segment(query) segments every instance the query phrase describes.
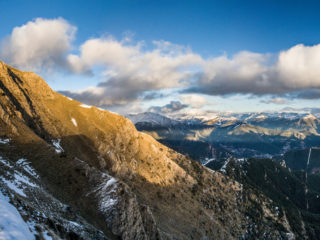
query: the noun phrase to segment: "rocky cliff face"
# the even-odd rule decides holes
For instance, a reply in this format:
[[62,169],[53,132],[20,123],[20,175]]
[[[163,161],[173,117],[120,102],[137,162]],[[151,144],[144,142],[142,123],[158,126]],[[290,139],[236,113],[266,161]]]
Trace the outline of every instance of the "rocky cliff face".
[[[16,207],[33,235],[43,239],[46,235],[59,239],[240,239],[247,239],[266,236],[267,239],[281,238],[287,239],[291,231],[284,217],[277,216],[266,197],[254,195],[248,188],[245,192],[242,185],[220,173],[211,171],[198,163],[164,146],[149,136],[137,131],[131,121],[119,115],[77,102],[52,91],[40,77],[33,73],[20,71],[0,62],[0,177],[1,190],[9,202]],[[264,210],[255,215],[255,206],[263,206]]]

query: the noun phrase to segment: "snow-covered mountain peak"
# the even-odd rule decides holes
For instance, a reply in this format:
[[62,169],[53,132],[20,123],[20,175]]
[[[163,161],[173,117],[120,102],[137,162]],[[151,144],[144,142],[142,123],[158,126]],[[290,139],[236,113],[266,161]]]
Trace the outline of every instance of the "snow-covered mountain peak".
[[308,119],[312,120],[316,120],[317,119],[314,115],[310,113],[310,114],[307,115],[302,118],[306,120]]
[[174,120],[159,114],[151,112],[146,112],[142,113],[136,114],[131,114],[127,116],[126,117],[130,119],[134,124],[141,123],[145,122],[150,123],[154,125],[166,126],[170,126],[178,124],[178,121]]

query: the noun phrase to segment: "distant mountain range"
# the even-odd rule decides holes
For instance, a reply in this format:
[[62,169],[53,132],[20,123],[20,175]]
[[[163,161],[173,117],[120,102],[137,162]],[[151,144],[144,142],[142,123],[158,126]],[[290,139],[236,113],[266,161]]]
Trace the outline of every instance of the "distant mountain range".
[[[187,117],[173,119],[154,113],[147,112],[139,114],[126,116],[136,125],[137,129],[146,133],[163,143],[202,162],[222,156],[228,155],[236,157],[270,157],[276,155],[280,155],[294,149],[302,149],[320,145],[320,125],[319,114],[293,112],[265,113],[222,114],[210,119]],[[195,152],[190,146],[195,145],[199,151]]]
[[[284,239],[319,239],[320,229],[320,190],[319,186],[320,180],[320,126],[319,115],[301,112],[282,112],[278,113],[264,113],[222,114],[211,119],[188,116],[173,119],[153,113],[145,113],[128,116],[140,131],[147,133],[166,145],[199,161],[207,167],[220,172],[242,183],[244,188],[256,189],[251,197],[262,193],[272,200],[272,205],[276,213],[280,217],[283,211],[292,231],[300,234],[293,235],[287,234]],[[246,214],[255,216],[257,223],[265,210],[258,205]],[[273,239],[267,236],[263,239]]]

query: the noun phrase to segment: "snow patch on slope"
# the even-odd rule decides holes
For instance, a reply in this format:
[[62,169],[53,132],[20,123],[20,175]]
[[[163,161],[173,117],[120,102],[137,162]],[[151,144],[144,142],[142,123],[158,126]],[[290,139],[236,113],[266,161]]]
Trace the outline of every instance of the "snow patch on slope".
[[37,187],[39,186],[30,181],[29,177],[28,177],[17,171],[16,170],[13,176],[14,176],[14,182],[21,186],[22,185],[27,185],[33,187]]
[[109,210],[115,205],[116,205],[118,201],[117,196],[115,196],[115,195],[117,188],[118,183],[116,179],[106,174],[103,174],[104,179],[101,184],[95,189],[96,195],[99,199],[99,210],[103,212],[107,212]]
[[103,233],[98,231],[75,213],[69,211],[69,206],[62,203],[56,199],[36,183],[41,182],[40,177],[27,160],[22,158],[17,161],[11,161],[0,156],[0,188],[3,195],[8,197],[7,202],[11,203],[17,213],[22,215],[25,222],[19,222],[19,224],[15,224],[15,219],[7,218],[3,219],[8,208],[0,199],[0,240],[16,240],[21,239],[25,240],[34,239],[34,236],[28,237],[21,235],[12,236],[5,226],[18,226],[21,232],[21,226],[28,226],[30,232],[42,236],[41,239],[60,239],[55,233],[59,232],[59,229],[52,229],[47,220],[51,218],[51,221],[59,223],[62,227],[63,231],[76,233],[83,239],[103,239]]
[[1,191],[0,192],[0,227],[0,239],[3,240],[11,240],[20,239],[31,240],[35,239],[28,226],[24,221],[15,207],[9,203],[9,199],[3,195]]
[[10,142],[10,139],[0,139],[0,144],[6,144]]
[[17,182],[8,180],[2,177],[0,177],[0,181],[4,183],[8,188],[19,195],[23,197],[27,197],[26,196],[20,184],[20,187]]
[[224,164],[221,168],[220,171],[224,173],[226,173],[226,168],[229,162],[230,162],[230,158],[226,160]]
[[72,121],[73,125],[77,127],[78,125],[77,126],[77,121],[73,118],[71,118],[71,123]]
[[1,163],[7,167],[11,169],[12,168],[14,167],[9,163],[11,162],[8,162],[8,161],[4,159],[0,156],[0,163]]
[[85,108],[91,108],[92,106],[91,105],[81,104],[80,107]]
[[23,158],[20,159],[15,163],[30,175],[35,178],[38,179],[39,177],[34,168],[32,168],[27,160]]
[[[7,171],[5,176],[0,176],[0,183],[2,182],[8,188],[12,191],[23,197],[27,197],[24,190],[31,187],[34,188],[39,188],[39,186],[30,180],[31,179],[20,171],[16,170],[12,171],[14,172]],[[16,166],[20,167],[20,168],[31,176],[35,178],[38,178],[38,176],[35,172],[33,168],[29,166],[25,159],[21,159],[16,162]],[[0,162],[7,167],[11,169],[14,167],[12,163],[0,157]]]
[[52,143],[55,149],[56,153],[59,153],[64,152],[64,151],[60,144],[61,140],[62,139],[58,139],[56,140],[52,140]]
[[215,161],[215,158],[206,158],[202,161],[202,165],[206,166],[208,164],[213,161]]

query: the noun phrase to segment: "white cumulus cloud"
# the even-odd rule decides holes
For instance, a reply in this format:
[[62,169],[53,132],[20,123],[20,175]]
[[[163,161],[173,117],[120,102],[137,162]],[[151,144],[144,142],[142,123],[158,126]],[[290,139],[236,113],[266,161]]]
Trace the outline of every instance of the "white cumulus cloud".
[[302,44],[300,44],[280,53],[276,67],[278,74],[278,81],[282,83],[288,90],[296,90],[310,88],[320,88],[320,44],[312,46],[305,46]]
[[65,56],[71,48],[71,43],[74,38],[74,35],[76,31],[76,27],[72,26],[65,20],[61,18],[53,19],[46,19],[38,18],[33,21],[30,21],[23,25],[13,29],[11,35],[5,38],[2,43],[0,54],[1,58],[9,64],[26,70],[39,71],[47,70],[56,66],[63,66],[65,63]]
[[[289,94],[294,92],[320,88],[320,45],[306,46],[299,44],[287,50],[282,51],[276,56],[275,61],[271,62],[269,54],[260,54],[249,52],[241,52],[230,58],[223,56],[205,61],[204,66],[204,71],[201,73],[196,85],[192,87],[190,91],[194,91],[212,95],[239,93],[260,95],[265,94]],[[303,97],[303,94],[298,95]]]
[[[85,73],[90,71],[94,66],[101,66],[104,70],[104,80],[95,88],[86,89],[81,92],[65,93],[84,101],[89,101],[93,104],[103,104],[107,105],[116,104],[125,104],[140,97],[144,92],[170,88],[188,86],[190,78],[195,74],[187,68],[202,64],[203,60],[200,55],[194,53],[190,50],[170,43],[162,41],[154,42],[154,48],[150,50],[144,50],[141,42],[134,44],[127,40],[123,41],[118,41],[110,36],[105,38],[97,38],[88,40],[81,45],[79,55],[71,54],[68,57],[69,65],[72,70],[77,73]],[[102,94],[94,94],[93,91],[99,92]]]
[[[192,107],[193,108],[202,108],[204,106],[209,104],[206,98],[203,96],[196,94],[183,94],[179,96],[179,97],[183,104],[185,104]],[[210,106],[212,104],[211,102]]]

